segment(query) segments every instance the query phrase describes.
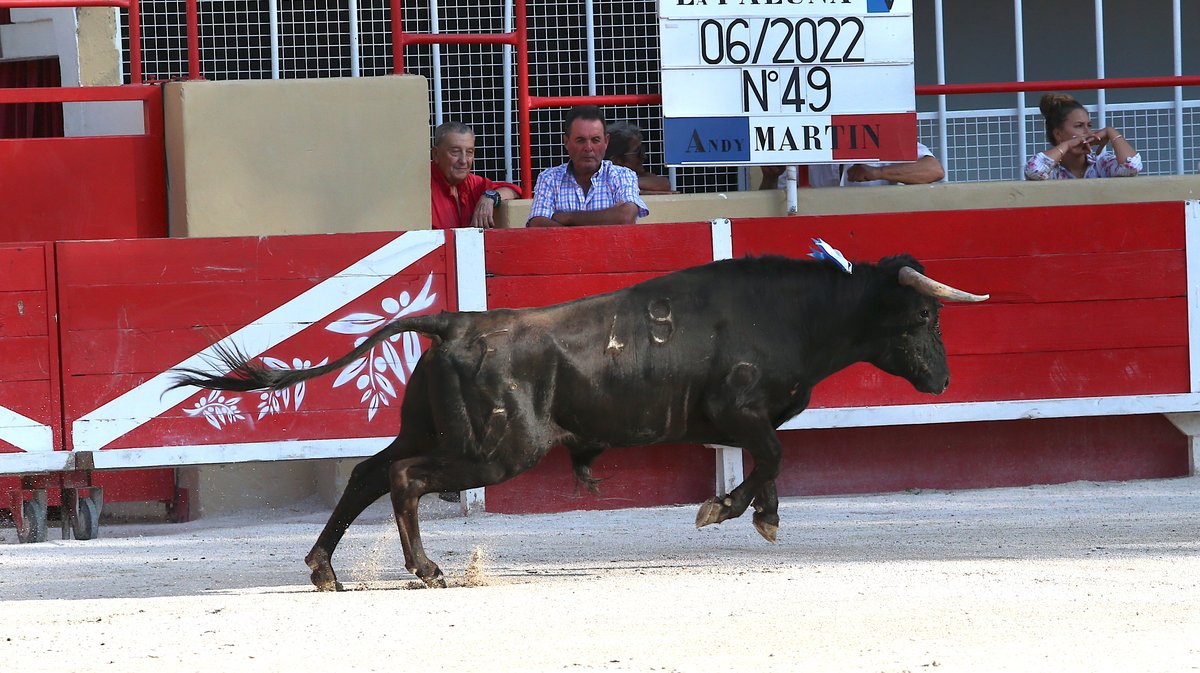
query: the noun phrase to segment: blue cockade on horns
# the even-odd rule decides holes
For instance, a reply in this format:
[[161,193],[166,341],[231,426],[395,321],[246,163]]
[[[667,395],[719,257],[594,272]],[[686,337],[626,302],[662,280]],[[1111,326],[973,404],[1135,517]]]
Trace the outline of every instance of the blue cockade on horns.
[[812,239],[812,242],[816,247],[811,248],[810,257],[819,260],[829,260],[841,267],[844,272],[848,273],[852,273],[853,264],[846,259],[842,253],[819,238]]

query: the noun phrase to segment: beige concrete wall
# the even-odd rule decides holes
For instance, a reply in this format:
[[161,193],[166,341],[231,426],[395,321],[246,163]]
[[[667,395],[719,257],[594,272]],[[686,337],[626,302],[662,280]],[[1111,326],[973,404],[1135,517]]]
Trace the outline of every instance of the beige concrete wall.
[[[1200,175],[1034,182],[1024,181],[846,188],[799,188],[797,202],[798,212],[803,215],[823,215],[886,212],[903,212],[1140,202],[1200,199]],[[787,210],[786,195],[782,189],[750,192],[651,196],[643,197],[652,214],[642,223],[683,222],[725,218],[786,216]],[[522,227],[528,218],[531,200],[515,200],[502,203],[498,217],[502,227]]]
[[385,76],[379,77],[273,81],[180,82],[167,84],[164,95],[169,186],[169,226],[171,235],[194,237],[373,231],[430,228],[429,173],[429,122],[426,79],[416,76]]
[[121,84],[121,53],[119,48],[117,20],[117,10],[112,8],[92,7],[80,7],[77,13],[77,26],[79,74],[80,84],[84,86],[108,86]]

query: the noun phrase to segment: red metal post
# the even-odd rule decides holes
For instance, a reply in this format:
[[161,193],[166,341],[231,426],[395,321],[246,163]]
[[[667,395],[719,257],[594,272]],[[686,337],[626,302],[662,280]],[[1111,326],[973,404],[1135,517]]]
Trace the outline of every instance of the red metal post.
[[130,47],[130,79],[132,84],[143,84],[141,32],[140,27],[140,8],[138,0],[129,0],[127,5]]
[[529,59],[527,13],[526,0],[514,0],[514,9],[516,47],[518,58],[518,96],[519,144],[523,197],[532,199],[533,193],[530,128],[531,122],[531,99],[529,87]]
[[188,48],[188,79],[193,80],[202,79],[200,68],[200,47],[198,21],[198,0],[187,0],[186,5],[187,38]]
[[392,21],[392,33],[393,55],[394,66],[393,71],[396,75],[404,74],[403,57],[403,52],[406,45],[405,36],[403,32],[402,21],[402,12],[400,0],[391,0],[390,4]]

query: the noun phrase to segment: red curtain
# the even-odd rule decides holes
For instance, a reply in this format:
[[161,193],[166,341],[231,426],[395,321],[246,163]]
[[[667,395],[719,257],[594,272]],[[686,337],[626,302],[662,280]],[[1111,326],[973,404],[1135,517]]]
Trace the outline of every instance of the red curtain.
[[[0,104],[0,138],[23,138],[60,137],[64,136],[62,103],[25,103],[21,104]],[[59,63],[57,58],[0,61],[0,88],[57,87],[61,85]]]

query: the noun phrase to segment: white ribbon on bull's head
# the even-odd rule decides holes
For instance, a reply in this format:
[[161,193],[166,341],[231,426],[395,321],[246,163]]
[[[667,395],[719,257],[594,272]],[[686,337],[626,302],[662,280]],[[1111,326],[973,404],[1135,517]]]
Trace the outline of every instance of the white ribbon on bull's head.
[[853,264],[847,260],[841,252],[818,237],[811,240],[815,247],[810,247],[811,252],[809,256],[818,260],[827,260],[832,262],[840,267],[847,274],[852,273]]
[[987,300],[991,295],[977,295],[954,288],[932,279],[910,267],[906,266],[899,269],[899,284],[911,287],[921,294],[932,297],[954,302],[981,302]]

